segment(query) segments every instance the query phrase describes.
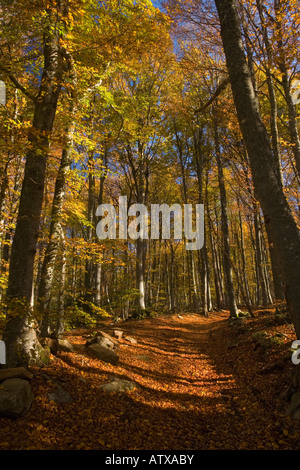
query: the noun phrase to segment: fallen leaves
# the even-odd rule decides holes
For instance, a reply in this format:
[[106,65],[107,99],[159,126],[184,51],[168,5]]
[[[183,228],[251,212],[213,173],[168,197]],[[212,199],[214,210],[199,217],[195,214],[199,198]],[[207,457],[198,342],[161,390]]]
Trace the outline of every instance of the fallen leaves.
[[[135,338],[137,343],[127,344],[125,338],[120,339],[120,361],[117,367],[85,355],[82,348],[72,352],[60,352],[54,362],[46,369],[34,369],[33,383],[35,398],[29,414],[15,421],[0,417],[0,449],[114,449],[180,450],[211,449],[294,449],[299,447],[300,437],[300,425],[285,416],[285,404],[278,399],[279,392],[288,379],[292,366],[291,361],[280,368],[292,340],[284,325],[275,327],[282,333],[283,342],[273,343],[265,350],[259,348],[253,339],[253,332],[268,331],[268,321],[272,330],[272,314],[247,320],[238,333],[228,325],[228,313],[213,313],[209,318],[193,315],[167,316],[147,320],[126,322],[121,326],[125,334]],[[98,387],[114,377],[131,380],[140,384],[137,390],[106,395]],[[72,403],[57,404],[49,400],[48,396],[56,383],[62,383],[73,399]],[[81,345],[86,342],[87,330],[78,330],[71,333],[69,338],[72,343]]]

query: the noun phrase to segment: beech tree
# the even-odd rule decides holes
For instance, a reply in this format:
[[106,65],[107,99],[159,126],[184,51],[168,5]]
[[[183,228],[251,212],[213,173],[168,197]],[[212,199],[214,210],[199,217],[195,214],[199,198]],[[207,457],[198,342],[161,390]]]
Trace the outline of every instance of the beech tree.
[[255,190],[263,211],[265,222],[269,228],[283,278],[285,294],[298,338],[300,334],[300,294],[298,286],[298,282],[300,271],[300,234],[290,208],[278,179],[274,162],[274,156],[267,132],[262,120],[249,69],[244,52],[242,39],[236,4],[234,0],[215,0],[220,20],[222,40],[235,104],[241,129],[249,157]]
[[[34,104],[34,115],[31,129],[28,139],[25,170],[20,200],[19,210],[11,253],[7,293],[7,320],[4,336],[7,349],[7,361],[10,366],[24,364],[33,361],[39,362],[42,349],[38,341],[29,310],[32,293],[33,279],[33,267],[38,236],[41,211],[42,207],[46,165],[49,148],[49,144],[62,83],[65,52],[61,44],[62,30],[66,26],[69,3],[60,1],[41,7],[40,12],[43,16],[43,22],[42,43],[44,59],[44,65],[38,92],[33,96],[27,92]],[[14,81],[14,77],[9,74],[9,78]]]

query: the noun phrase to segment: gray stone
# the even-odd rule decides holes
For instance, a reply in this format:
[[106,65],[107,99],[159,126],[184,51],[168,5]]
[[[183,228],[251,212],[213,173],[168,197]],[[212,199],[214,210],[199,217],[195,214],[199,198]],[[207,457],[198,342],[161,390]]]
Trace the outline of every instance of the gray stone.
[[116,338],[117,337],[119,339],[121,339],[123,335],[123,331],[118,329],[114,330],[114,334]]
[[74,350],[74,348],[72,344],[66,339],[59,339],[57,340],[58,344],[58,350],[60,351],[69,352],[73,352]]
[[58,351],[69,352],[73,352],[74,348],[72,344],[66,339],[56,339],[48,338],[48,337],[43,339],[43,345],[48,347],[53,355],[56,355]]
[[119,360],[119,356],[112,350],[97,343],[87,346],[87,348],[88,352],[93,356],[105,362],[111,363],[111,364],[115,365],[117,364]]
[[90,337],[86,343],[86,347],[87,346],[91,344],[98,343],[104,345],[102,342],[103,341],[99,338],[103,338],[107,339],[107,346],[105,347],[111,347],[111,343],[113,346],[113,348],[117,348],[119,347],[119,343],[116,338],[112,337],[112,336],[105,332],[100,330],[95,334]]
[[1,383],[0,388],[0,416],[5,416],[15,418],[26,414],[29,410],[34,398],[32,388],[28,381],[17,378],[8,379]]
[[124,339],[128,341],[132,344],[137,344],[137,339],[136,341],[133,337],[127,336],[125,336]]
[[92,344],[98,344],[109,349],[114,349],[115,345],[109,338],[103,336],[97,335],[96,337],[86,342],[86,346],[88,346]]
[[114,349],[115,345],[109,338],[101,336],[97,336],[97,344],[99,344],[105,347],[110,349]]
[[114,379],[110,382],[105,384],[101,384],[99,388],[105,392],[109,393],[116,392],[120,392],[129,391],[133,390],[137,388],[137,384],[135,382],[128,380],[116,378],[112,378]]
[[248,312],[243,311],[239,310],[238,313],[239,318],[248,318],[250,317],[250,313]]
[[58,404],[67,404],[72,402],[73,400],[72,396],[60,385],[57,385],[56,390],[55,388],[54,392],[48,394],[49,400],[53,401]]

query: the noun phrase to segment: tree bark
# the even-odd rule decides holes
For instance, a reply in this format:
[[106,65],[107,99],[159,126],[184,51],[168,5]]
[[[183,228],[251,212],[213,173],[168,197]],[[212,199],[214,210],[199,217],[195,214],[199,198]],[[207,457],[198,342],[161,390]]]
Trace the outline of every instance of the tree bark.
[[298,174],[298,178],[300,178],[300,142],[298,130],[297,117],[295,107],[293,102],[292,95],[290,87],[290,82],[288,68],[286,61],[284,48],[282,38],[283,32],[282,23],[280,19],[282,4],[282,0],[275,0],[274,3],[276,17],[275,22],[276,30],[278,38],[277,44],[278,42],[279,55],[278,64],[280,71],[282,75],[282,85],[284,92],[285,99],[287,104],[288,115],[289,131],[292,144],[292,149]]
[[256,0],[256,4],[258,10],[262,28],[263,39],[266,51],[267,62],[265,67],[271,112],[270,115],[270,125],[272,141],[272,148],[274,156],[274,162],[275,168],[278,174],[278,178],[281,185],[283,186],[283,178],[282,174],[280,153],[279,146],[279,136],[277,123],[277,119],[278,113],[276,96],[273,81],[271,70],[273,63],[273,58],[272,47],[269,40],[267,26],[266,28],[262,4],[261,0]]
[[229,305],[230,317],[237,318],[238,314],[235,295],[233,281],[232,268],[230,253],[229,226],[227,212],[227,198],[225,185],[224,180],[223,168],[222,164],[218,130],[217,125],[216,118],[214,118],[214,132],[215,142],[216,156],[218,171],[218,178],[220,195],[221,209],[221,218],[222,234],[224,254],[224,266],[225,282]]
[[270,232],[282,274],[285,292],[290,314],[295,327],[298,339],[300,336],[300,291],[299,287],[300,267],[300,235],[287,200],[279,183],[274,165],[274,157],[267,132],[262,121],[249,70],[246,62],[238,17],[234,0],[215,0],[221,24],[221,35],[235,104],[241,129],[249,157],[253,180],[258,199],[263,210],[265,223],[269,225]]
[[[56,17],[57,13],[53,7],[46,8],[48,24],[44,32],[44,65],[39,92],[34,104],[34,115],[32,128],[29,135],[25,169],[16,228],[12,246],[9,273],[7,296],[8,307],[7,312],[7,321],[4,333],[4,340],[6,344],[8,366],[16,366],[39,362],[40,347],[29,310],[32,291],[34,262],[36,251],[43,197],[46,165],[49,149],[49,143],[61,87],[63,68],[62,50],[59,44],[60,37],[59,24]],[[57,5],[57,9],[62,8],[60,1]]]
[[[61,236],[62,230],[61,223],[63,206],[65,195],[67,177],[71,163],[71,154],[73,142],[73,137],[75,124],[74,119],[75,106],[74,99],[74,93],[72,93],[69,111],[69,123],[66,129],[66,137],[56,181],[53,200],[50,224],[49,241],[46,250],[41,271],[41,278],[38,291],[38,303],[39,313],[42,317],[41,328],[41,337],[48,335],[49,319],[49,311],[52,285],[54,274],[56,261],[61,241]],[[72,84],[75,88],[75,81],[73,61],[70,56],[70,69],[73,76]]]

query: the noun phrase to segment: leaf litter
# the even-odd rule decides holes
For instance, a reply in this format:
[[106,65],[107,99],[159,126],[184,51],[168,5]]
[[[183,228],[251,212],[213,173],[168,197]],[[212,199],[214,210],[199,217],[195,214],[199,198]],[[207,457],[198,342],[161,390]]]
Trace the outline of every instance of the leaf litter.
[[[91,330],[75,329],[64,336],[75,345],[75,352],[58,352],[47,368],[29,368],[34,375],[31,383],[36,397],[28,414],[16,420],[0,417],[0,449],[15,450],[29,449],[52,450],[193,450],[257,449],[276,450],[300,448],[300,424],[285,415],[287,404],[281,397],[281,393],[289,383],[294,366],[290,360],[291,354],[290,347],[296,336],[289,324],[276,325],[274,310],[263,313],[256,312],[256,316],[233,324],[228,319],[228,311],[214,312],[208,318],[194,314],[169,315],[155,318],[123,322],[119,328],[125,333],[119,340],[119,362],[117,367],[88,356],[83,346]],[[116,377],[133,381],[138,385],[137,389],[125,392],[105,393],[98,387]],[[49,399],[59,384],[72,398],[71,403],[57,403]],[[114,328],[108,323],[100,328],[112,334]],[[138,341],[134,345],[126,340],[127,335]]]

